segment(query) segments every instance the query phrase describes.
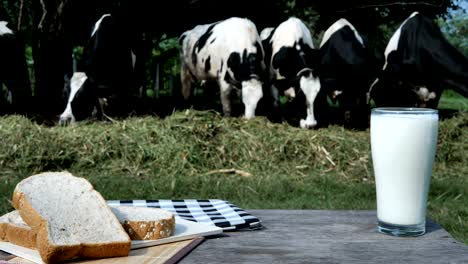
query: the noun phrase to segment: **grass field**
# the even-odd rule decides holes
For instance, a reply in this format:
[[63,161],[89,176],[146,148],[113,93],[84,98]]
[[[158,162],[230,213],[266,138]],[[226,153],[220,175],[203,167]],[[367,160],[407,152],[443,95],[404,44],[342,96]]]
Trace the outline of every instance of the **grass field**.
[[[223,118],[216,112],[185,111],[177,112],[163,119],[155,117],[136,117],[110,123],[90,122],[68,127],[45,127],[19,116],[0,117],[0,214],[12,209],[10,201],[14,187],[22,179],[38,172],[66,170],[89,179],[106,199],[137,199],[216,198],[228,200],[244,208],[351,209],[375,209],[375,191],[370,152],[369,131],[353,131],[337,126],[315,130],[303,130],[284,124],[273,124],[261,117],[248,121],[237,118]],[[462,112],[441,122],[436,160],[430,191],[428,216],[439,223],[457,239],[468,244],[468,164],[466,152],[468,148],[468,113]],[[220,173],[219,169],[237,169],[252,175]]]
[[450,109],[460,111],[468,111],[468,99],[462,96],[451,90],[445,90],[443,93],[438,106],[439,109]]

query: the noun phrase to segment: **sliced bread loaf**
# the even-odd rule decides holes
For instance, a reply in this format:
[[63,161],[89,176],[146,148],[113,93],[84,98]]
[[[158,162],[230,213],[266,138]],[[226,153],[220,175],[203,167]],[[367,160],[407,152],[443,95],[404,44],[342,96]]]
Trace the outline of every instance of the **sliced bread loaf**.
[[37,247],[43,261],[47,263],[52,263],[72,259],[77,257],[90,258],[98,258],[124,256],[129,254],[131,243],[129,237],[120,224],[118,220],[107,205],[103,198],[86,179],[74,176],[67,172],[46,172],[31,176],[21,181],[16,187],[13,194],[13,205],[19,212],[22,218],[37,234]]
[[[114,213],[125,230],[132,240],[154,240],[169,237],[175,234],[175,219],[173,214],[164,209],[126,206],[120,206],[118,207],[111,207],[112,212]],[[0,241],[7,241],[17,245],[34,249],[36,248],[36,234],[22,219],[17,209],[0,217]]]
[[115,207],[111,207],[112,212],[115,214],[119,221],[127,232],[132,240],[154,240],[168,237],[173,235],[175,230],[175,219],[172,213],[164,209],[140,207],[124,206],[119,206]]
[[32,249],[36,248],[36,233],[24,222],[20,216],[18,211],[15,210],[0,217],[0,241],[8,241],[14,244]]

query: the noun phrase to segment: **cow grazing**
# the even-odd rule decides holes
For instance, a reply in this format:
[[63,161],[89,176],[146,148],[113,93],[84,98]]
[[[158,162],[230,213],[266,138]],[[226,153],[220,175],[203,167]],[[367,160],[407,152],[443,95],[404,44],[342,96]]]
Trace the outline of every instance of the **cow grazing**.
[[444,88],[450,88],[464,96],[468,96],[468,59],[465,57],[444,38],[439,28],[432,20],[415,11],[403,22],[390,39],[385,51],[385,63],[379,76],[372,84],[369,93],[377,106],[395,106],[436,108]]
[[265,59],[267,67],[269,70],[269,83],[268,83],[273,101],[273,105],[276,109],[279,104],[278,100],[279,96],[283,94],[289,97],[296,97],[296,90],[300,89],[304,94],[306,98],[307,118],[300,120],[300,127],[305,128],[312,128],[316,126],[317,122],[314,115],[314,101],[321,87],[319,79],[315,71],[317,66],[316,60],[317,56],[317,52],[314,48],[310,31],[302,21],[293,16],[275,28],[265,28],[261,33],[263,46],[265,50]]
[[[344,125],[356,128],[365,128],[368,124],[368,115],[369,107],[367,101],[367,96],[368,88],[374,79],[378,69],[380,66],[376,55],[369,48],[365,40],[358,32],[350,22],[342,18],[337,21],[326,30],[320,44],[320,78],[323,92],[333,101],[338,102],[339,110],[339,118],[343,120]],[[319,109],[322,113],[329,107],[323,103]]]
[[6,86],[6,96],[1,95],[0,102],[0,112],[5,113],[15,112],[18,113],[23,113],[28,112],[30,106],[31,92],[27,68],[25,56],[24,44],[15,32],[8,27],[8,22],[4,21],[0,21],[0,92],[3,92],[2,86]]
[[[90,86],[92,82],[86,82],[88,78],[85,72],[75,72],[70,80],[66,80],[66,89],[69,93],[68,100],[66,108],[60,117],[60,122],[64,124],[68,122],[74,123],[78,120],[82,120],[88,117],[87,114],[102,108],[96,108],[98,105],[98,100],[96,96],[89,96],[89,98],[86,98],[86,91],[94,89]],[[79,102],[79,100],[83,100],[86,102]],[[88,109],[79,109],[84,107]],[[84,93],[84,95],[80,95],[80,93]],[[95,101],[93,103],[93,97]],[[93,115],[97,115],[94,112]],[[73,105],[73,111],[72,108],[72,103]]]
[[92,31],[89,45],[85,54],[85,62],[84,71],[74,73],[71,79],[66,86],[67,99],[67,105],[65,111],[61,114],[60,119],[61,124],[78,121],[97,115],[104,114],[103,109],[105,109],[106,114],[116,116],[124,115],[130,111],[129,101],[132,95],[133,89],[136,85],[135,76],[136,74],[135,69],[137,58],[132,47],[132,39],[122,36],[127,34],[124,22],[109,14],[105,14],[96,22]]
[[224,116],[231,116],[231,108],[230,95],[233,88],[241,88],[242,100],[245,107],[245,118],[254,118],[257,103],[263,97],[261,76],[264,70],[263,51],[256,27],[250,20],[234,17],[216,23],[201,25],[183,33],[178,40],[181,46],[181,71],[182,93],[185,100],[190,99],[192,92],[192,84],[196,81],[216,81],[219,86]]

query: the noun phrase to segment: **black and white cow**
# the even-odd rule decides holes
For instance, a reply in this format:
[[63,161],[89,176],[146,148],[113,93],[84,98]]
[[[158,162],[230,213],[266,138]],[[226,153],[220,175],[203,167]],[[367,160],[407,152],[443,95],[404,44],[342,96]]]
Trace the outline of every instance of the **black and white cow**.
[[231,108],[230,95],[233,88],[240,88],[242,93],[242,101],[245,107],[245,118],[254,118],[257,103],[263,97],[261,76],[264,70],[263,51],[256,27],[249,19],[233,17],[213,24],[199,25],[192,29],[183,33],[178,40],[181,46],[181,71],[182,93],[185,100],[190,99],[192,92],[192,85],[194,81],[207,81],[214,80],[219,85],[224,116],[231,116]]
[[29,107],[31,97],[31,93],[25,55],[25,49],[24,44],[13,30],[8,27],[8,22],[4,21],[0,21],[0,93],[3,92],[2,85],[6,87],[5,96],[1,95],[0,102],[0,112],[5,113],[13,112],[22,113],[29,111],[25,108]]
[[[345,126],[366,128],[368,124],[368,113],[369,109],[367,97],[368,88],[375,78],[380,65],[376,55],[368,46],[365,40],[348,20],[343,18],[338,20],[327,29],[324,34],[320,46],[320,78],[323,92],[335,103],[338,103],[339,115],[339,122],[343,122]],[[326,105],[322,105],[319,111],[325,111]]]
[[319,91],[321,86],[319,78],[315,72],[317,64],[317,51],[314,47],[310,31],[302,21],[295,17],[291,17],[275,28],[267,28],[261,31],[262,44],[265,50],[265,59],[267,67],[269,70],[269,84],[274,106],[275,108],[279,106],[278,97],[283,94],[289,97],[296,97],[296,89],[300,89],[304,94],[306,98],[307,118],[300,120],[300,127],[305,128],[314,128],[317,124],[314,114],[314,101]]
[[67,105],[60,117],[60,124],[82,120],[90,117],[96,114],[103,114],[102,110],[106,109],[106,114],[119,116],[127,113],[130,109],[129,101],[136,84],[135,78],[136,72],[135,73],[137,59],[134,51],[131,37],[127,37],[130,29],[125,27],[125,21],[121,21],[110,14],[105,14],[96,22],[92,31],[89,45],[85,54],[84,72],[76,72],[70,79],[66,87],[67,99]]
[[432,20],[415,11],[403,22],[390,39],[385,51],[385,63],[380,75],[371,86],[369,93],[377,106],[396,106],[437,108],[440,97],[445,88],[450,88],[464,96],[468,97],[468,60],[445,39],[439,28]]

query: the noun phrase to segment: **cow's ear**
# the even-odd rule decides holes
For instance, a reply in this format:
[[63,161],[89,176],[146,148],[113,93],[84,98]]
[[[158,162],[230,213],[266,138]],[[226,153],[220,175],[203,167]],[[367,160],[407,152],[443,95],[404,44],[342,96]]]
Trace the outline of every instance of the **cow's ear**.
[[272,61],[272,65],[273,69],[279,69],[281,66],[281,64],[288,64],[289,60],[291,59],[290,52],[289,53],[290,49],[288,48],[282,47],[278,52],[274,54]]
[[230,68],[232,72],[238,72],[236,71],[240,68],[241,62],[240,54],[238,52],[234,52],[232,53],[231,53],[227,61],[227,65],[229,69]]

